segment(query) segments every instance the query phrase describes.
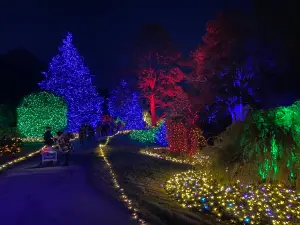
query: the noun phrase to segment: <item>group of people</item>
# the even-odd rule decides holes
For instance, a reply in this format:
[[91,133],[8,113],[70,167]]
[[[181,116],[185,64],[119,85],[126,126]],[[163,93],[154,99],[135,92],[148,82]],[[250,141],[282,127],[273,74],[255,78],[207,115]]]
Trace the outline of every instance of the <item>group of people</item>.
[[57,132],[55,137],[54,138],[51,132],[51,128],[50,127],[46,127],[46,130],[44,134],[44,143],[48,151],[52,151],[53,150],[52,147],[55,143],[56,145],[58,150],[62,153],[62,157],[64,157],[64,161],[63,165],[66,166],[68,166],[69,162],[69,158],[70,152],[73,148],[70,140],[74,138],[73,134],[69,133],[65,133],[61,131],[59,131]]
[[108,136],[113,134],[117,132],[123,128],[123,124],[120,122],[117,123],[113,122],[104,122],[99,124],[98,124],[96,128],[96,132],[98,137]]
[[80,144],[84,144],[84,140],[91,141],[95,140],[96,136],[98,140],[100,140],[104,137],[112,135],[117,132],[123,128],[123,126],[121,122],[116,123],[112,122],[101,122],[103,123],[99,123],[96,127],[96,132],[94,129],[90,124],[82,124],[80,128],[79,129],[79,136]]
[[93,127],[91,126],[93,125],[87,124],[82,124],[80,128],[79,129],[79,136],[80,144],[83,144],[86,139],[89,141],[93,141],[95,138],[95,131]]

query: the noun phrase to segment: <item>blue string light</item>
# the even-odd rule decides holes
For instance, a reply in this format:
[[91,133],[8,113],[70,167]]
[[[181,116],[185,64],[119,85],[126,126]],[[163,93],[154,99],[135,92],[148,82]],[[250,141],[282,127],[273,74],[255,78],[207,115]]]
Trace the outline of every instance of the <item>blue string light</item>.
[[43,73],[45,75],[45,79],[39,84],[42,89],[52,92],[57,95],[62,97],[68,105],[68,112],[67,116],[68,120],[67,125],[67,129],[72,132],[76,131],[80,127],[81,123],[88,123],[95,127],[100,120],[102,111],[102,106],[103,101],[97,92],[95,86],[92,85],[92,78],[89,70],[84,63],[84,58],[79,55],[78,51],[72,42],[72,34],[68,33],[64,39],[62,45],[59,49],[59,53],[50,62],[48,71]]
[[141,107],[139,103],[139,97],[137,93],[129,91],[128,84],[123,80],[120,85],[116,88],[110,93],[110,97],[108,100],[108,108],[109,112],[112,117],[116,117],[124,123],[125,123],[125,128],[126,130],[130,130],[143,129],[145,126],[143,119],[143,112]]
[[168,146],[167,131],[166,127],[165,122],[162,122],[160,126],[159,126],[157,131],[155,135],[156,135],[156,139],[158,144],[162,146]]

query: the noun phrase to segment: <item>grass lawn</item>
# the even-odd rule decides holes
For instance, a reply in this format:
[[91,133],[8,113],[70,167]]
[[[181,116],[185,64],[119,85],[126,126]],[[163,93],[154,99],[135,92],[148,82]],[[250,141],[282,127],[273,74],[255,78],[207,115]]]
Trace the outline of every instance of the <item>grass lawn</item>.
[[186,171],[192,168],[192,166],[184,164],[176,163],[156,158],[138,153],[140,149],[145,148],[146,146],[133,141],[126,135],[118,135],[112,139],[104,150],[107,156],[109,161],[112,165],[114,171],[117,175],[117,179],[120,185],[132,201],[138,204],[139,211],[142,215],[142,218],[146,220],[147,224],[160,225],[170,224],[174,225],[211,224],[220,224],[211,216],[202,214],[196,211],[194,212],[183,208],[175,201],[168,196],[167,195],[162,185],[173,175],[180,172]]

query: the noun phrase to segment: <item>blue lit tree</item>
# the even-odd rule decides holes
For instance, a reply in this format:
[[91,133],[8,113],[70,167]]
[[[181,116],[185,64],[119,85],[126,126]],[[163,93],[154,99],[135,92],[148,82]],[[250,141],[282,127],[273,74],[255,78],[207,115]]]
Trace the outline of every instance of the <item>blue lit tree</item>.
[[88,68],[85,66],[83,57],[79,55],[78,51],[72,42],[72,34],[68,33],[66,37],[65,37],[57,55],[52,59],[49,65],[48,71],[43,73],[45,75],[45,79],[39,84],[42,89],[52,92],[61,97],[65,100],[68,106],[68,115],[67,113],[68,123],[67,127],[69,131],[76,131],[83,122],[88,123],[94,126],[98,123],[101,117],[102,109],[101,111],[103,101],[97,92],[95,87],[92,83],[92,77]]
[[163,121],[162,125],[161,123],[157,130],[156,135],[156,139],[157,143],[161,145],[162,146],[168,146],[167,130],[166,127],[165,121]]
[[240,66],[235,68],[231,71],[226,69],[220,76],[220,81],[222,84],[217,97],[217,102],[224,105],[231,117],[233,123],[240,121],[244,121],[249,110],[251,105],[255,105],[256,103],[260,101],[258,90],[258,82],[260,78],[258,74],[254,69],[254,63],[252,57],[247,57],[244,63]]
[[127,83],[123,80],[119,86],[113,90],[112,90],[110,94],[110,98],[108,100],[108,109],[111,116],[119,118],[121,121],[125,123],[125,129],[144,129],[143,113],[142,109],[139,103],[139,97],[137,93],[133,92],[130,91]]

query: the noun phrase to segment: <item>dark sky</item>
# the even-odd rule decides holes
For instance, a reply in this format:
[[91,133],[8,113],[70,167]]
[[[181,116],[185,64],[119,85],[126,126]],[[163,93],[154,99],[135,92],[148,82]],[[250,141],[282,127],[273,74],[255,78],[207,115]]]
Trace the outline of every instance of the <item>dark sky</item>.
[[98,0],[72,0],[21,0],[17,1],[9,0],[0,4],[0,54],[17,47],[25,47],[43,61],[48,63],[56,53],[61,40],[68,31],[72,31],[75,44],[78,48],[81,55],[85,57],[86,63],[97,77],[97,85],[102,88],[112,87],[119,76],[119,70],[123,68],[127,53],[130,49],[130,45],[133,37],[138,33],[140,27],[147,22],[160,22],[168,29],[173,39],[180,47],[183,52],[187,54],[198,44],[204,32],[207,20],[214,18],[216,12],[223,8],[228,6],[229,1],[225,0],[165,1],[113,1],[102,1],[110,3],[102,3]]

